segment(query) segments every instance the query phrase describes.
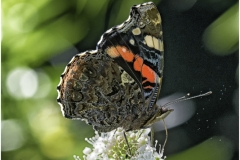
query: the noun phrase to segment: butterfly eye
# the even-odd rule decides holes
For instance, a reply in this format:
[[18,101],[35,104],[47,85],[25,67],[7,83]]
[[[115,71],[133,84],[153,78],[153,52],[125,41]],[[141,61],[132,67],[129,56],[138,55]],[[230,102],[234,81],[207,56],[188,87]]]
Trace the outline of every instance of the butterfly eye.
[[81,98],[83,98],[81,93],[79,92],[73,92],[72,95],[72,100],[75,101],[79,101],[83,99]]

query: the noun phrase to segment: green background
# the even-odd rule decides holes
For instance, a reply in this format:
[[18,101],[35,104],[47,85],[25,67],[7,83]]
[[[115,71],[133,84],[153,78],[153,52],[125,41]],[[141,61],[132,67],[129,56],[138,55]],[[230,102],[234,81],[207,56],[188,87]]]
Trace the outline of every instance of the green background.
[[[95,1],[85,0],[43,0],[39,1],[33,0],[2,0],[2,58],[1,75],[2,81],[1,85],[2,105],[1,115],[2,123],[1,139],[2,143],[2,159],[7,160],[72,160],[74,155],[82,156],[82,151],[86,146],[91,147],[83,140],[94,135],[93,128],[80,121],[74,121],[63,118],[59,106],[56,101],[57,94],[56,89],[65,66],[75,54],[88,50],[95,49],[101,34],[110,28],[121,23],[127,19],[131,6],[145,1],[136,0],[132,1],[124,0],[120,1],[108,0]],[[188,121],[180,126],[169,129],[169,142],[165,150],[165,154],[169,160],[179,159],[202,159],[206,160],[225,159],[238,159],[239,149],[238,145],[239,123],[238,75],[239,19],[238,2],[234,0],[204,0],[200,1],[192,0],[181,0],[177,1],[171,0],[153,0],[162,15],[165,50],[165,65],[163,85],[160,98],[177,92],[200,94],[199,92],[213,90],[213,95],[206,98],[195,100],[197,110],[194,116]],[[164,130],[158,134],[164,136]]]

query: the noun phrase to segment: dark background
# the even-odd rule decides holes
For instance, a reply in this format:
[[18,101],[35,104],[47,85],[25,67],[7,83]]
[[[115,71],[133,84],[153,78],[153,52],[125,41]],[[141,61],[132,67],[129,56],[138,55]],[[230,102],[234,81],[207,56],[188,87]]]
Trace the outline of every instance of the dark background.
[[[72,0],[68,1],[62,0],[36,1],[4,0],[2,4],[2,82],[2,159],[9,159],[14,160],[25,159],[38,160],[45,159],[58,160],[73,159],[73,154],[82,157],[82,150],[89,145],[84,141],[85,137],[89,138],[94,135],[93,128],[80,121],[72,121],[62,117],[59,106],[56,102],[57,93],[55,88],[59,82],[59,77],[65,66],[75,54],[88,50],[94,49],[103,32],[127,19],[131,6],[146,1],[118,1],[108,0],[100,1]],[[153,1],[158,8],[162,18],[164,39],[165,57],[164,77],[160,96],[160,100],[165,98],[167,102],[186,94],[197,95],[211,90],[213,95],[184,102],[180,102],[168,107],[175,109],[174,118],[170,115],[166,119],[169,135],[164,154],[171,160],[178,159],[207,159],[211,160],[220,159],[239,159],[239,93],[238,86],[239,82],[238,65],[239,61],[238,38],[238,1],[234,0],[204,0],[200,1],[174,0]],[[155,131],[155,137],[162,144],[165,137],[165,130]],[[178,117],[190,117],[177,125]],[[158,123],[162,129],[162,123]]]

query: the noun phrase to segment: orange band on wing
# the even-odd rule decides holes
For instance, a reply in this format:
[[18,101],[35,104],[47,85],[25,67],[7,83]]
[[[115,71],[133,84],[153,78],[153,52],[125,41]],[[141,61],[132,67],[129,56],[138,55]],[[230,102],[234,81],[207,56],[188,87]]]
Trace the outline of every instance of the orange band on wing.
[[[147,79],[143,82],[141,83],[145,83],[145,81],[147,81],[151,83],[155,83],[156,77],[156,73],[148,66],[144,64],[143,65],[143,60],[141,56],[135,55],[125,47],[123,46],[111,46],[113,47],[109,47],[106,51],[108,55],[112,58],[116,58],[121,56],[125,61],[129,62],[133,62],[133,67],[135,71],[137,71],[141,72],[142,76],[143,77]],[[134,59],[135,57],[135,61]],[[148,86],[147,88],[149,88]]]
[[107,49],[107,53],[111,58],[115,58],[121,56],[125,61],[129,62],[133,62],[134,56],[134,54],[125,47],[123,46],[118,46],[114,47],[114,46]]
[[155,83],[156,76],[154,71],[148,66],[144,64],[143,64],[141,73],[143,77],[145,77],[147,80],[148,81],[151,83]]
[[137,55],[135,57],[134,65],[133,63],[134,70],[139,71],[140,73],[143,63],[143,59]]

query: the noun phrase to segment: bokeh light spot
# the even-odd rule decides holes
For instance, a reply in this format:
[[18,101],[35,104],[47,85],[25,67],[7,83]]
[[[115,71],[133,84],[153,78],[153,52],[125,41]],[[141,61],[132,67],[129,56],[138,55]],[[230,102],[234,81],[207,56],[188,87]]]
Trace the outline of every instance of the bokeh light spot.
[[5,120],[1,122],[1,150],[4,151],[9,151],[14,150],[19,148],[24,144],[25,140],[26,140],[22,129],[18,122],[19,121],[13,120]]
[[37,74],[32,70],[27,70],[20,78],[20,86],[22,93],[24,97],[32,97],[35,93],[37,91],[38,83]]
[[25,68],[17,68],[9,73],[6,84],[10,95],[18,99],[28,98],[33,96],[37,90],[38,86],[38,81],[36,72],[31,69]]

